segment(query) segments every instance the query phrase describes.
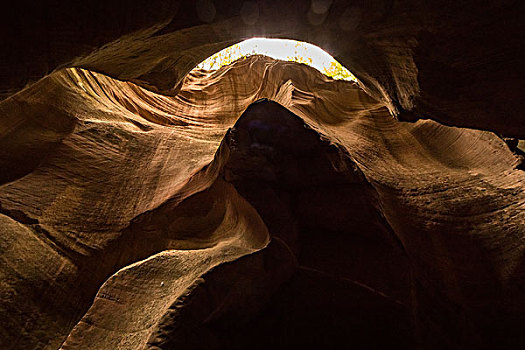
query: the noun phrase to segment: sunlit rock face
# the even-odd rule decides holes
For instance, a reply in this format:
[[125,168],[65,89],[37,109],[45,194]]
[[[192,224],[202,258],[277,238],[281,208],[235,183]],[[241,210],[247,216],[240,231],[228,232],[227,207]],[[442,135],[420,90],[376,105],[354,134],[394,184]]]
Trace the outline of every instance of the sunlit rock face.
[[0,93],[6,97],[59,67],[75,66],[91,69],[120,79],[133,81],[152,90],[172,95],[176,94],[185,75],[200,62],[221,49],[251,37],[279,37],[304,41],[317,45],[329,52],[354,73],[370,93],[387,104],[389,109],[402,120],[412,120],[421,117],[435,119],[445,124],[478,128],[525,139],[523,112],[525,107],[521,92],[525,89],[522,77],[525,72],[522,45],[524,3],[517,1],[463,1],[445,5],[440,1],[409,0],[405,1],[357,1],[337,0],[249,1],[227,0],[215,3],[211,1],[162,0],[153,2],[140,0],[124,6],[111,0],[95,6],[85,2],[76,4],[67,3],[50,5],[46,2],[18,2],[4,12],[0,67]]
[[[525,283],[525,177],[515,138],[524,138],[520,45],[522,3],[504,2],[443,6],[441,2],[292,2],[210,2],[163,2],[125,6],[50,7],[41,2],[20,10],[5,22],[9,29],[1,60],[0,145],[0,349],[159,349],[324,348],[342,344],[364,348],[517,348],[524,347]],[[333,81],[307,66],[255,56],[213,72],[191,71],[198,62],[218,50],[253,35],[276,35],[313,42],[333,53],[361,82]]]

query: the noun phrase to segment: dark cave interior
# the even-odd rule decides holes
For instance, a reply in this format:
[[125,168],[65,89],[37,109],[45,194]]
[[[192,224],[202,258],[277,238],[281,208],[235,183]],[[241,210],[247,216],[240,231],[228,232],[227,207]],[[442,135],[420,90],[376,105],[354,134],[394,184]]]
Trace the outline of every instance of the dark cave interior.
[[[314,349],[335,348],[378,349],[522,349],[525,345],[525,171],[524,26],[525,2],[519,1],[318,0],[272,1],[199,0],[111,1],[102,2],[17,1],[2,12],[0,53],[0,349]],[[224,48],[252,37],[285,38],[304,41],[324,48],[356,76],[357,82],[334,80],[305,65],[256,55],[210,72],[193,68],[201,61]]]
[[[411,328],[409,271],[407,258],[388,224],[377,209],[377,195],[350,159],[334,146],[323,140],[299,118],[275,102],[262,100],[254,103],[246,110],[226,137],[231,152],[222,174],[257,211],[268,228],[272,241],[265,250],[219,267],[205,275],[188,296],[172,306],[148,344],[162,348],[206,349],[213,348],[241,349],[245,348],[268,349],[338,347],[352,339],[352,346],[379,348],[395,345],[396,348],[413,348],[414,344]],[[182,313],[176,311],[183,303]]]

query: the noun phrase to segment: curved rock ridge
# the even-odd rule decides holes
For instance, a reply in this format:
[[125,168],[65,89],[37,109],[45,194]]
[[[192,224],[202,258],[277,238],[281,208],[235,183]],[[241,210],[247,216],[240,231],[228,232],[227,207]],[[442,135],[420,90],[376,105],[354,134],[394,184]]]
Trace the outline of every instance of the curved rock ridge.
[[2,348],[55,348],[141,349],[170,305],[203,274],[215,266],[266,247],[269,231],[257,212],[224,177],[224,165],[229,160],[230,144],[222,139],[249,106],[262,98],[273,100],[301,118],[307,126],[341,150],[377,193],[378,207],[410,261],[412,304],[418,338],[429,345],[435,339],[448,346],[483,346],[505,341],[510,347],[519,336],[525,310],[524,286],[525,174],[516,168],[519,161],[500,138],[491,132],[445,126],[427,119],[411,123],[394,120],[385,104],[369,96],[355,83],[333,80],[304,65],[253,56],[214,72],[192,71],[184,80],[177,95],[169,97],[87,70],[69,68],[54,73],[0,103],[0,163],[3,169],[0,189],[2,253]]
[[401,120],[412,120],[420,116],[433,119],[448,125],[471,127],[497,132],[509,137],[525,138],[524,120],[521,112],[525,107],[521,93],[525,87],[522,78],[525,68],[522,42],[524,3],[519,1],[462,1],[444,6],[441,1],[406,0],[402,1],[385,0],[363,1],[334,0],[329,2],[304,0],[251,2],[224,0],[219,3],[172,0],[148,1],[138,0],[124,6],[118,2],[53,4],[22,1],[6,9],[1,22],[5,40],[0,43],[0,97],[5,98],[44,76],[61,68],[74,66],[104,73],[118,79],[132,81],[151,90],[171,95],[177,94],[187,73],[201,61],[224,48],[252,37],[285,38],[309,42],[322,48],[351,70],[373,96],[384,101]]

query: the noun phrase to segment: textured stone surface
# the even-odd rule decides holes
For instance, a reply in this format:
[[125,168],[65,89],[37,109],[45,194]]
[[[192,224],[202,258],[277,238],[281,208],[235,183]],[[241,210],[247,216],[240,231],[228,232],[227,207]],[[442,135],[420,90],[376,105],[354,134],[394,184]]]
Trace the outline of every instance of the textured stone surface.
[[7,96],[59,67],[74,65],[105,73],[117,78],[136,82],[153,90],[172,95],[178,91],[179,83],[196,64],[222,48],[253,36],[282,37],[310,42],[324,48],[351,70],[374,96],[381,98],[400,119],[431,118],[446,124],[473,127],[495,131],[510,136],[525,138],[524,122],[521,111],[525,108],[521,92],[525,87],[522,77],[525,72],[522,43],[524,3],[520,1],[470,1],[452,2],[411,0],[407,1],[378,0],[372,1],[326,1],[331,6],[314,9],[309,0],[250,2],[253,11],[241,13],[247,1],[228,0],[219,2],[207,1],[151,1],[137,1],[125,5],[118,1],[106,1],[102,4],[78,3],[18,2],[4,12],[4,40],[1,44],[0,75],[0,91]]
[[[213,266],[265,247],[269,231],[276,242],[284,242],[296,257],[276,259],[293,270],[293,266],[350,279],[369,291],[412,308],[420,341],[438,337],[441,344],[478,346],[497,336],[517,336],[524,304],[522,291],[523,281],[524,174],[515,168],[520,161],[500,138],[489,132],[447,127],[432,121],[397,122],[382,103],[371,98],[354,83],[334,81],[305,66],[255,56],[211,74],[197,71],[187,77],[178,96],[166,98],[128,83],[74,68],[58,72],[2,103],[6,145],[18,135],[32,135],[33,142],[2,153],[6,167],[16,159],[21,171],[10,173],[0,191],[4,224],[3,284],[7,295],[3,298],[5,343],[28,348],[38,345],[56,348],[67,337],[63,348],[142,348],[160,319],[195,280]],[[381,241],[398,266],[392,273],[407,282],[392,286],[370,262],[366,273],[352,272],[354,262],[336,254],[336,247],[345,245],[344,233]],[[262,284],[267,298],[291,272]],[[263,97],[274,99],[296,115],[273,102],[261,102],[251,106],[232,131],[227,132],[248,106]],[[23,111],[47,105],[45,117]],[[38,161],[25,155],[36,149],[43,155]],[[318,136],[338,147],[319,144]],[[374,249],[366,248],[362,256],[373,256]]]
[[[0,348],[99,349],[245,348],[255,342],[260,347],[318,347],[350,337],[349,345],[382,348],[389,344],[403,348],[522,348],[525,307],[525,191],[521,142],[504,137],[524,138],[523,98],[522,2],[502,2],[447,4],[440,2],[332,2],[325,16],[314,13],[310,1],[257,2],[258,16],[240,2],[215,3],[215,15],[191,1],[85,6],[16,3],[2,24],[7,30],[2,43],[0,123]],[[199,61],[218,50],[255,34],[306,40],[327,49],[356,74],[361,84],[333,81],[304,66],[254,56],[213,73],[190,71]],[[277,102],[254,103],[263,97]]]

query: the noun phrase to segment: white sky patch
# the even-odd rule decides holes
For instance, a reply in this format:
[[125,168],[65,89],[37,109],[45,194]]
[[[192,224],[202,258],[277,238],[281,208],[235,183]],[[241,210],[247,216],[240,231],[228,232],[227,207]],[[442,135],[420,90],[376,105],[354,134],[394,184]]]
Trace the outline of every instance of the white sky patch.
[[222,66],[230,63],[241,57],[256,54],[260,54],[284,61],[294,61],[306,64],[315,68],[323,73],[336,79],[349,80],[356,80],[354,76],[345,68],[340,65],[330,54],[318,47],[309,43],[286,39],[251,38],[225,49],[215,54],[199,64],[197,68],[209,70],[216,70]]

